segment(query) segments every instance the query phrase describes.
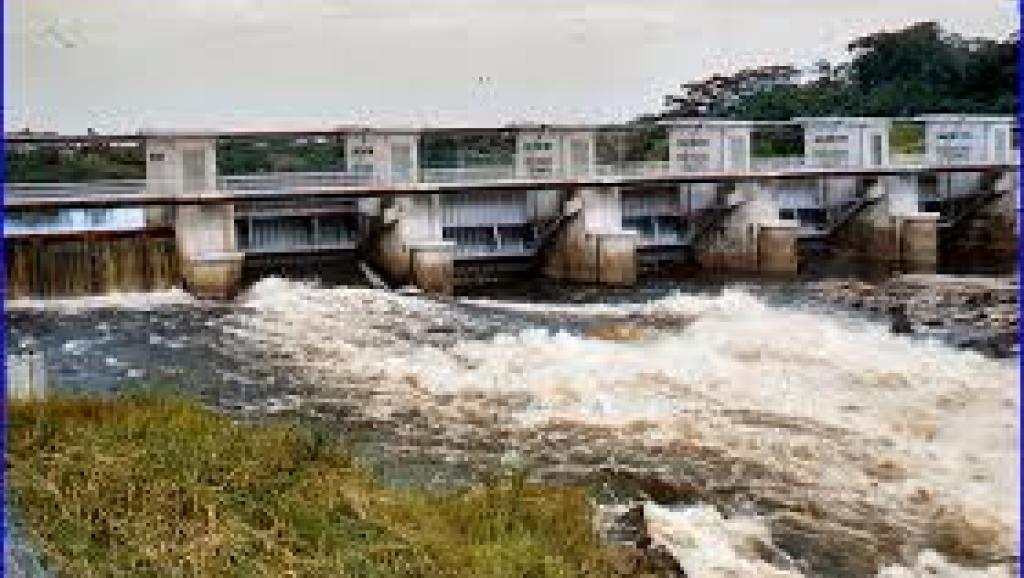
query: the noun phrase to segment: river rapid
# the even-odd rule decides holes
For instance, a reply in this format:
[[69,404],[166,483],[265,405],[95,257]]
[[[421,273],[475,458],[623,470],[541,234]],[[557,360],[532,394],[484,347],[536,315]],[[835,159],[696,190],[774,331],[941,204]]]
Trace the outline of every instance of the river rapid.
[[611,300],[598,293],[547,302],[512,297],[443,300],[362,287],[323,287],[306,282],[264,278],[231,305],[200,303],[179,292],[41,302],[8,302],[9,347],[30,346],[44,350],[55,387],[73,391],[117,391],[169,386],[239,415],[292,414],[344,433],[359,454],[395,483],[458,484],[512,468],[549,483],[586,483],[611,508],[642,499],[648,535],[680,561],[690,577],[834,577],[1015,576],[1018,527],[1018,393],[1016,359],[995,359],[936,340],[893,335],[885,323],[808,304],[795,287],[783,301],[739,285],[697,289],[666,285]]

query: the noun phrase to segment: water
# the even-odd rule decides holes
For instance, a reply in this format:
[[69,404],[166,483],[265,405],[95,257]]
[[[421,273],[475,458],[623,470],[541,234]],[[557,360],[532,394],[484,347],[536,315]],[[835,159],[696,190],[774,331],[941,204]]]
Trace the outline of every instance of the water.
[[178,261],[173,238],[165,233],[147,231],[93,232],[88,235],[57,238],[9,238],[5,240],[7,282],[7,298],[56,297],[167,289],[174,285],[178,278]]
[[583,288],[528,302],[513,295],[440,300],[367,288],[322,288],[310,283],[270,279],[255,283],[235,305],[198,304],[177,291],[142,296],[17,303],[8,315],[10,343],[36,342],[55,363],[51,379],[66,389],[109,391],[155,385],[177,386],[231,412],[295,414],[340,431],[392,481],[445,485],[464,482],[502,467],[523,467],[541,481],[591,483],[610,501],[632,498],[638,484],[665,506],[649,506],[652,528],[695,576],[1010,576],[1017,532],[1018,393],[1014,360],[995,360],[939,341],[890,335],[883,323],[806,306],[797,285],[783,291],[790,299],[766,299],[741,286],[683,288],[665,282],[625,293]]

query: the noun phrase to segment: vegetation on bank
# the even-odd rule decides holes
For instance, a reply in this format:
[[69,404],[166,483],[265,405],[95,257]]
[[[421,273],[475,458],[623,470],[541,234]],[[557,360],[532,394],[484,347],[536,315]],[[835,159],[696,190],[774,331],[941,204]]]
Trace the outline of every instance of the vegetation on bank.
[[784,120],[801,116],[872,116],[907,117],[928,113],[1015,114],[1017,98],[1017,34],[1003,40],[967,38],[944,30],[935,22],[922,22],[897,31],[876,33],[855,39],[848,44],[850,61],[825,65],[826,72],[819,80],[805,85],[783,86],[742,97],[727,116],[753,120]]
[[591,505],[582,489],[534,486],[517,478],[443,494],[423,490],[384,487],[358,465],[337,441],[310,429],[291,424],[261,425],[242,424],[186,401],[154,398],[105,400],[68,398],[9,408],[9,493],[29,535],[59,576],[239,576],[381,576],[524,577],[615,576],[619,553],[601,545],[593,530]]

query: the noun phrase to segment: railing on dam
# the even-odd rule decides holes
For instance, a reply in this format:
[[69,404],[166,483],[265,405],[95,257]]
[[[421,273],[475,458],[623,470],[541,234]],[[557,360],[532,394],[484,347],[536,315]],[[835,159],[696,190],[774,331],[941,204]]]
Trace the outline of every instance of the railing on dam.
[[6,183],[4,196],[36,197],[59,196],[70,196],[84,194],[135,193],[144,193],[148,187],[146,179],[124,180],[99,180],[83,182],[41,183]]
[[751,170],[756,171],[774,171],[796,169],[807,168],[809,162],[802,156],[786,156],[782,157],[764,157],[751,159]]
[[236,191],[248,191],[291,189],[314,187],[358,186],[374,182],[373,174],[349,172],[280,172],[266,174],[223,176],[218,178],[218,186],[219,190]]
[[[217,178],[217,190],[221,192],[268,192],[326,188],[394,185],[415,182],[426,184],[483,184],[495,182],[588,178],[651,178],[681,176],[690,173],[716,172],[703,169],[682,167],[667,161],[640,161],[598,164],[584,171],[579,167],[566,167],[565,170],[532,175],[524,174],[511,165],[460,167],[423,167],[415,174],[384,175],[362,172],[282,172],[261,174],[221,176]],[[151,179],[50,183],[8,183],[5,188],[6,199],[42,199],[56,197],[76,197],[113,194],[122,195],[168,193],[181,186],[180,182],[165,182]],[[945,159],[935,161],[922,154],[894,154],[890,156],[889,163],[873,167],[852,165],[824,166],[817,160],[801,156],[752,158],[748,172],[800,172],[818,169],[849,169],[938,168],[1005,166],[1016,161],[984,161],[961,159]]]
[[630,177],[668,175],[673,172],[671,164],[667,161],[638,161],[636,162],[621,162],[609,164],[600,164],[595,167],[595,175],[601,177],[630,176]]
[[452,168],[421,168],[420,182],[431,183],[451,183],[508,180],[517,178],[516,167],[509,165],[500,165],[496,166],[487,166]]
[[927,164],[928,160],[926,154],[906,153],[892,153],[890,163],[897,166],[922,166]]

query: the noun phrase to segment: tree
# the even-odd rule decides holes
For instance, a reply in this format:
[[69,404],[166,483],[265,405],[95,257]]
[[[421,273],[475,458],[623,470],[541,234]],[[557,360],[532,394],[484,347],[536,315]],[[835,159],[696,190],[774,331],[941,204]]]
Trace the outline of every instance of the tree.
[[1015,114],[1017,87],[1017,32],[1005,40],[969,38],[943,31],[936,22],[923,22],[892,32],[880,32],[855,39],[848,44],[850,61],[836,64],[819,61],[815,66],[819,80],[803,85],[778,87],[741,98],[728,116],[748,120],[784,120],[799,116],[913,116],[926,113],[957,112],[995,114]]

